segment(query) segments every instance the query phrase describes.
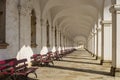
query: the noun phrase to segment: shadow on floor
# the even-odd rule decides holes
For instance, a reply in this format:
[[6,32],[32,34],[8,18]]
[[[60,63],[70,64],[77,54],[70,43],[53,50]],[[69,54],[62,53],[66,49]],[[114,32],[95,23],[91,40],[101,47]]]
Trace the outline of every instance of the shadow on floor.
[[73,71],[82,72],[90,73],[94,74],[98,74],[102,75],[111,76],[110,73],[110,72],[97,71],[88,69],[81,69],[68,67],[58,66],[52,66],[48,68],[53,68],[60,69]]
[[97,59],[86,58],[82,58],[70,57],[64,57],[67,58],[76,59],[80,59],[91,60],[95,60]]
[[38,80],[40,79],[36,79],[30,78],[27,80]]
[[94,63],[88,62],[76,61],[65,60],[61,60],[61,61],[66,62],[78,63],[89,64],[100,65],[100,63]]
[[15,79],[8,77],[5,76],[4,78],[0,78],[0,80],[40,80],[36,78],[29,78],[28,76],[28,78],[21,76],[17,76],[16,79]]
[[[91,58],[92,58],[92,55],[82,55],[79,57]],[[71,57],[75,57],[79,55],[72,54],[67,56]]]

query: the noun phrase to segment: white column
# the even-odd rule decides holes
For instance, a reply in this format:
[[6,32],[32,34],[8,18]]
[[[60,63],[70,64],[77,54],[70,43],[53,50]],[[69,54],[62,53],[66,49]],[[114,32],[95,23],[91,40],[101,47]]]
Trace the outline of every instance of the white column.
[[65,44],[64,39],[64,35],[62,35],[62,41],[63,47],[65,50]]
[[59,35],[60,33],[58,29],[57,30],[57,50],[59,48],[60,44],[59,45],[60,39],[59,38],[60,36]]
[[104,32],[104,34],[103,34],[104,36],[103,41],[104,39],[103,47],[104,45],[103,54],[104,54],[103,58],[103,62],[111,62],[112,58],[112,25],[111,21],[106,21],[108,20],[104,21],[106,20],[102,21],[103,26],[104,30],[103,28]]
[[64,50],[64,38],[62,33],[61,38],[61,42],[62,50]]
[[46,30],[47,32],[46,27],[46,22],[44,22],[42,26],[42,45],[43,47],[47,45],[47,37]]
[[[117,61],[117,63],[116,67],[120,69],[120,12],[118,12],[116,17],[117,19],[117,23],[116,28],[117,26],[116,30],[117,28],[116,34],[117,38],[116,43],[117,41],[116,45],[117,44],[116,50],[117,49],[116,55],[117,59],[116,57]],[[119,7],[120,7],[120,6],[119,5]]]
[[110,9],[110,10],[112,13],[112,61],[111,74],[114,76],[117,71],[120,71],[120,7],[119,3],[120,5],[120,0],[115,0],[117,1],[114,0],[113,3],[113,5]]
[[98,26],[96,24],[96,61],[98,58],[98,40],[99,42],[98,38],[99,39],[98,33],[99,31],[98,30]]
[[92,54],[94,57],[95,53],[95,35],[93,31],[92,33]]
[[92,54],[92,50],[93,46],[92,41],[93,35],[91,33],[90,38],[90,51]]
[[95,25],[94,29],[95,33],[94,31],[95,41],[95,46],[94,44],[95,48],[95,52],[96,60],[98,55],[97,54],[97,29],[96,31],[97,26]]
[[101,43],[102,45],[101,41],[102,37],[101,39],[102,35],[101,37],[101,27],[99,27],[98,30],[98,56],[101,60],[101,49],[102,48],[101,45],[102,47]]
[[50,42],[49,40],[50,47],[50,51],[52,49],[53,45],[52,46],[53,42],[52,44],[53,39],[52,41],[53,37],[52,33],[53,29],[52,31],[52,26],[50,26],[49,29],[49,38]]
[[41,39],[42,37],[41,41],[42,39],[41,44],[42,42],[41,46],[42,44],[42,50],[41,48],[40,54],[46,54],[48,52],[47,43],[47,35],[46,31],[47,31],[46,25],[46,21],[44,21],[41,28],[42,29],[41,32],[42,30]]
[[52,38],[51,36],[52,40],[51,38],[52,42],[52,52],[55,52],[56,51],[55,42],[55,29],[56,28],[52,27],[52,34],[51,32]]

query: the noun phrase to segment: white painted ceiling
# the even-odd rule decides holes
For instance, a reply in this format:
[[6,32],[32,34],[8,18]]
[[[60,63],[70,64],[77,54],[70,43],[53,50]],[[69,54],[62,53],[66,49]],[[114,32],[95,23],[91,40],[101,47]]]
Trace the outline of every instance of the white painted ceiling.
[[45,18],[47,14],[49,14],[51,18],[51,22],[54,27],[56,26],[59,27],[59,28],[63,33],[65,35],[72,39],[75,39],[72,41],[78,41],[76,42],[82,41],[84,42],[88,36],[91,30],[94,26],[97,21],[100,14],[102,10],[103,2],[103,0],[40,0],[41,10],[43,19]]

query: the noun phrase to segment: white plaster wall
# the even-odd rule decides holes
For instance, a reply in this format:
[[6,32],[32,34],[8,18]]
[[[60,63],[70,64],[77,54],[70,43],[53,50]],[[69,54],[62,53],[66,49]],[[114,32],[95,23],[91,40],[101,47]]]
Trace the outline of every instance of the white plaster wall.
[[50,31],[49,32],[50,38],[49,36],[50,40],[49,38],[50,42],[50,51],[52,49],[53,45],[52,40],[53,42],[52,33],[52,29],[50,25],[50,30],[49,28]]
[[45,21],[42,27],[42,48],[40,52],[40,54],[46,54],[49,50],[49,48],[47,48],[47,37],[46,28],[46,24]]
[[[18,7],[18,0],[7,0],[6,7],[6,42],[10,45],[6,48],[8,49],[0,49],[0,59],[5,59],[12,58],[17,56],[18,59],[24,58],[26,57],[27,58],[31,56],[35,53],[39,53],[41,48],[41,34],[40,17],[40,9],[39,0],[30,0],[32,1],[26,0],[20,0],[21,2],[21,6],[20,23],[20,50],[19,47],[19,30],[18,23],[19,19],[18,10],[17,5]],[[30,14],[32,9],[35,9],[37,20],[36,29],[37,27],[37,41],[36,41],[38,45],[37,48],[32,49],[30,46],[31,44],[31,14]],[[19,55],[23,54],[22,55],[22,56]]]
[[92,40],[92,53],[95,54],[95,35],[93,35]]
[[41,18],[40,5],[39,0],[32,0],[33,5],[32,5],[35,10],[36,16],[36,23],[37,21],[36,26],[36,42],[38,46],[37,47],[35,51],[33,52],[35,53],[39,53],[42,48],[41,41],[41,24],[40,20]]
[[[64,38],[62,33],[62,39],[61,37],[62,43],[61,41],[62,45],[62,50],[64,50]],[[74,47],[74,44],[73,45]]]
[[[21,0],[21,7],[22,5],[21,11],[21,15],[20,22],[21,20],[20,34],[21,32],[20,39],[20,44],[21,48],[19,52],[18,51],[17,59],[27,58],[28,62],[32,61],[30,59],[30,58],[33,54],[38,53],[36,54],[40,53],[40,52],[42,48],[41,41],[41,36],[42,38],[41,33],[41,24],[40,20],[41,18],[40,14],[41,16],[40,12],[41,14],[40,9],[39,0],[30,0],[32,1],[26,0]],[[32,48],[30,47],[31,43],[31,10],[33,9],[35,10],[36,18],[36,42],[38,46],[36,48]]]
[[49,22],[49,38],[50,42],[49,40],[50,45],[49,50],[51,51],[53,47],[53,31],[52,33],[53,30],[52,29],[53,25],[52,27],[52,22],[51,13],[49,12],[48,11],[47,15]]
[[116,3],[119,4],[120,4],[120,0],[116,0]]
[[89,41],[88,39],[87,49],[89,50]]
[[8,59],[16,56],[18,49],[18,15],[17,4],[17,0],[6,0],[6,42],[10,45],[6,48],[8,49],[0,49],[0,59]]
[[97,33],[95,33],[95,46],[94,44],[95,48],[95,56],[97,53]]
[[112,25],[110,24],[105,24],[104,27],[104,60],[112,60]]
[[54,27],[51,33],[52,33],[52,40],[51,38],[52,42],[52,47],[51,51],[54,52],[56,51],[55,42],[55,30]]
[[59,33],[57,29],[57,45],[56,49],[58,50],[59,46]]
[[90,42],[88,43],[90,43],[89,47],[91,52],[92,52],[92,38],[90,38]]
[[91,53],[93,49],[93,43],[92,39],[93,37],[91,35],[90,44],[90,49]]
[[88,50],[91,51],[91,39],[88,39]]
[[98,57],[101,57],[101,31],[98,31]]
[[111,1],[109,0],[105,0],[105,4],[103,5],[106,5],[104,9],[104,17],[103,15],[104,20],[111,20],[112,18],[111,19],[111,14],[109,10],[109,9],[111,6]]
[[[30,61],[30,56],[34,55],[33,54],[33,52],[30,46],[31,42],[31,15],[32,5],[29,1],[28,3],[28,0],[21,0],[21,6],[20,21],[20,49],[16,57],[18,58],[16,59],[20,59],[27,58],[28,61]],[[30,48],[28,51],[28,46]]]

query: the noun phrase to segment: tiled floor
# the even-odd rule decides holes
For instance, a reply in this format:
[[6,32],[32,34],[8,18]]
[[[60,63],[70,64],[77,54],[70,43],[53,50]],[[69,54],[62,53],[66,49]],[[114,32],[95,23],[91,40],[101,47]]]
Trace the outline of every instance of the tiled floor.
[[76,51],[70,54],[65,57],[64,57],[62,61],[55,61],[55,66],[51,67],[39,67],[38,71],[37,69],[38,78],[35,80],[120,80],[120,77],[114,77],[110,76],[110,65],[106,64],[108,65],[102,65],[98,64],[101,62],[99,60],[95,60],[95,58],[90,55],[87,51],[83,50],[80,50]]

